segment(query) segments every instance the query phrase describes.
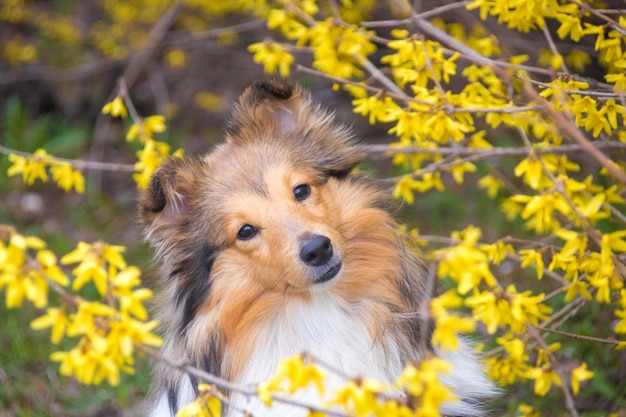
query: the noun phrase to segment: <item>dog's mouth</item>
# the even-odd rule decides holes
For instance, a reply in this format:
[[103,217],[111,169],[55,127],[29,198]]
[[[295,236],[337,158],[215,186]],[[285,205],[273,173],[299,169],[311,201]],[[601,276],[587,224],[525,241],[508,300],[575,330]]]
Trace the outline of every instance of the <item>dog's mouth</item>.
[[329,268],[319,277],[313,282],[316,284],[321,284],[329,281],[336,277],[342,267],[342,262],[340,261],[334,265]]

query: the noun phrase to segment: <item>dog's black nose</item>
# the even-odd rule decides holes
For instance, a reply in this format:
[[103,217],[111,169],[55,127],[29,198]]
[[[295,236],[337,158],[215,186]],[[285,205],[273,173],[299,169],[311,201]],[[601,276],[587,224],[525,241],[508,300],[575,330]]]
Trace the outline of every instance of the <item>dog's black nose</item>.
[[320,266],[325,264],[329,261],[333,254],[333,247],[331,241],[328,237],[319,235],[313,235],[302,245],[300,252],[300,259],[306,264],[310,266]]

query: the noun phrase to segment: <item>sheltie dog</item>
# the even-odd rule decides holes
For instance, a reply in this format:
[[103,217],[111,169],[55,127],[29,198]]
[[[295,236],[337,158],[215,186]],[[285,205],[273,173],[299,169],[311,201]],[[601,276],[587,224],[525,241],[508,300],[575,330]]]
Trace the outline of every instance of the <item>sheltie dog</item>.
[[[461,349],[451,354],[437,352],[419,340],[429,337],[429,328],[420,314],[427,300],[424,266],[405,240],[391,216],[390,196],[364,176],[350,173],[365,157],[364,151],[354,141],[351,130],[339,124],[298,85],[279,78],[263,78],[253,83],[241,96],[226,130],[226,142],[204,157],[169,158],[155,173],[148,189],[139,197],[140,220],[162,266],[164,280],[161,315],[165,341],[161,353],[172,360],[186,363],[241,385],[263,382],[274,373],[281,358],[306,352],[347,376],[372,378],[393,383],[404,367],[434,353],[452,362],[453,370],[441,379],[461,400],[443,404],[442,413],[448,416],[483,415],[481,403],[494,392],[469,344],[463,341]],[[156,365],[153,417],[170,416],[196,397],[198,379],[164,365]],[[307,409],[266,407],[258,400],[251,400],[232,394],[225,416],[243,415],[242,409],[254,416],[305,416]],[[310,404],[320,400],[313,389],[299,395]],[[327,393],[344,381],[338,376],[327,379]]]

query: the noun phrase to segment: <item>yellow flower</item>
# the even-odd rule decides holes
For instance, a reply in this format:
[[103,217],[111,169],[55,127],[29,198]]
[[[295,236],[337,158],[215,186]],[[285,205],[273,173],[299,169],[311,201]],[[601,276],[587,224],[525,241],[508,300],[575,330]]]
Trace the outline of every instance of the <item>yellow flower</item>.
[[587,370],[587,365],[583,362],[580,366],[573,371],[571,375],[571,382],[572,390],[574,394],[578,394],[580,387],[580,382],[583,381],[588,380],[594,377],[594,372]]
[[363,73],[361,69],[362,63],[366,58],[377,50],[376,46],[369,38],[368,34],[353,26],[345,26],[337,24],[334,18],[319,22],[308,30],[307,37],[314,54],[313,67],[328,74],[338,77],[349,79],[362,77]]
[[537,159],[530,157],[524,159],[515,167],[514,174],[518,177],[524,176],[523,177],[524,182],[530,186],[534,190],[542,189],[552,184],[550,180],[546,177],[541,164]]
[[415,366],[410,365],[405,368],[395,383],[395,387],[404,389],[413,397],[419,400],[419,406],[415,415],[420,416],[440,416],[439,408],[443,402],[449,402],[458,401],[458,399],[450,389],[441,383],[439,376],[441,373],[448,374],[453,366],[448,362],[439,358],[433,357],[422,361],[417,369]]
[[206,384],[200,384],[198,387],[200,393],[194,402],[188,404],[176,413],[176,417],[220,417],[222,414],[221,400],[210,392],[215,388]]
[[460,123],[451,116],[440,110],[433,116],[428,119],[424,127],[428,135],[434,140],[441,143],[447,143],[449,139],[459,142],[465,138],[465,133],[475,130],[474,127],[464,123]]
[[327,402],[327,405],[340,405],[351,415],[362,417],[370,416],[378,410],[379,406],[378,394],[386,390],[387,386],[379,382],[367,379],[357,381],[352,380],[336,390],[334,398]]
[[[466,172],[475,172],[477,168],[473,163],[465,161],[467,162],[460,163],[451,168],[446,170],[452,172],[452,175],[455,182],[462,185],[464,182],[464,176]],[[456,158],[454,162],[460,161],[460,158]]]
[[65,331],[69,323],[69,320],[64,310],[59,308],[48,308],[47,313],[31,322],[31,329],[40,330],[48,327],[52,327],[52,331],[51,340],[53,344],[58,344],[65,334]]
[[62,286],[67,286],[69,283],[69,278],[65,274],[58,266],[56,257],[52,251],[46,250],[40,250],[37,254],[37,260],[42,273],[48,278],[54,281],[58,284]]
[[14,308],[22,306],[24,299],[29,299],[37,308],[42,308],[46,306],[48,301],[48,287],[47,282],[38,270],[31,268],[27,263],[28,249],[43,249],[46,244],[42,240],[34,237],[25,237],[9,229],[10,235],[7,246],[0,240],[0,290],[6,287],[6,302],[7,308]]
[[394,189],[392,195],[395,198],[402,198],[408,205],[413,204],[414,198],[413,190],[419,186],[419,182],[413,179],[411,175],[406,175],[401,177]]
[[521,267],[525,268],[529,266],[534,266],[536,270],[537,278],[540,279],[543,277],[545,266],[544,268],[543,256],[541,252],[536,251],[532,249],[521,249],[518,253],[522,261]]
[[11,154],[9,156],[9,161],[13,163],[7,170],[7,175],[10,177],[22,173],[23,181],[30,185],[32,185],[37,179],[41,179],[44,183],[48,181],[48,176],[46,172],[46,161],[49,160],[49,155],[44,149],[37,149],[33,156],[27,158],[19,155]]
[[142,143],[154,138],[155,133],[161,133],[166,130],[165,117],[161,115],[152,115],[154,116],[149,116],[141,120],[135,122],[129,129],[126,136],[126,140],[130,142],[131,141],[138,137]]
[[574,14],[562,14],[558,13],[556,19],[560,21],[561,25],[557,31],[557,35],[562,39],[563,39],[569,35],[574,42],[578,42],[583,35],[583,29],[581,23],[580,18]]
[[352,105],[354,106],[354,112],[361,115],[365,116],[369,115],[369,123],[373,125],[379,122],[388,122],[392,120],[393,116],[390,115],[390,112],[398,109],[398,107],[390,97],[385,97],[381,101],[378,96],[371,96],[369,97],[359,98],[352,101]]
[[186,405],[176,413],[175,417],[204,417],[205,413],[205,409],[201,403],[197,400]]
[[120,253],[126,249],[122,246],[109,245],[102,242],[97,242],[92,245],[84,242],[79,242],[76,249],[67,254],[61,258],[61,263],[66,265],[69,264],[80,263],[72,272],[76,276],[72,288],[76,291],[83,287],[87,282],[92,281],[101,295],[107,294],[109,283],[109,272],[106,267],[106,264],[113,268],[110,272],[114,275],[116,270],[125,268],[126,264]]
[[326,372],[313,363],[304,363],[302,355],[297,355],[289,358],[283,359],[280,363],[277,371],[266,383],[260,384],[260,390],[266,392],[270,389],[284,391],[291,394],[307,386],[312,383],[314,383],[321,395],[324,391],[324,381]]
[[438,277],[450,276],[457,284],[457,290],[461,295],[466,294],[471,290],[475,288],[483,281],[492,288],[498,284],[490,269],[487,254],[475,246],[481,234],[480,229],[470,226],[461,232],[453,232],[451,236],[453,240],[460,241],[459,244],[433,252],[434,259],[439,260]]
[[497,339],[497,343],[504,347],[507,356],[499,357],[492,357],[487,360],[488,370],[488,376],[502,385],[511,385],[518,379],[524,381],[528,370],[528,362],[529,356],[525,348],[524,342],[518,338],[508,335]]
[[254,62],[258,64],[263,64],[265,73],[274,73],[278,70],[279,74],[283,77],[289,76],[290,72],[290,67],[294,61],[293,55],[286,51],[284,47],[277,43],[259,42],[248,45],[248,51],[254,54],[253,57]]
[[487,191],[487,195],[491,198],[496,198],[500,189],[504,188],[504,183],[498,178],[490,174],[487,174],[478,180],[477,184],[479,188],[485,189]]
[[540,415],[539,411],[533,408],[533,407],[526,404],[521,404],[518,406],[519,416],[520,417],[539,417]]
[[104,105],[102,109],[102,114],[109,114],[113,117],[119,117],[123,119],[127,117],[127,110],[124,103],[123,98],[118,94],[112,101]]
[[499,240],[492,244],[483,244],[479,246],[480,250],[484,251],[487,255],[489,260],[495,265],[499,265],[505,259],[507,254],[515,255],[515,251],[511,244],[505,243]]
[[527,371],[527,376],[531,379],[535,380],[534,390],[535,394],[543,397],[549,392],[553,384],[561,387],[561,379],[557,373],[550,366],[546,365],[546,366],[540,368],[536,367],[532,368]]
[[435,321],[435,327],[431,339],[431,343],[436,347],[441,347],[442,350],[451,351],[456,351],[459,346],[459,341],[456,335],[457,332],[467,333],[473,331],[475,328],[475,323],[473,319],[469,318],[465,318],[443,312],[432,313]]
[[[296,19],[295,13],[290,13],[283,9],[271,9],[267,18],[267,28],[274,30],[279,30],[287,39],[294,40],[298,40],[302,43],[302,39],[306,37],[307,27]],[[313,8],[317,8],[315,4]]]
[[137,183],[139,189],[142,190],[147,187],[153,174],[163,161],[169,154],[170,147],[167,143],[155,141],[151,139],[147,139],[143,149],[137,152],[138,160],[134,166],[136,172],[133,176],[133,178]]
[[85,181],[84,177],[80,171],[74,169],[70,163],[56,163],[51,164],[50,169],[53,178],[64,191],[69,192],[73,189],[80,194],[84,193],[85,185]]

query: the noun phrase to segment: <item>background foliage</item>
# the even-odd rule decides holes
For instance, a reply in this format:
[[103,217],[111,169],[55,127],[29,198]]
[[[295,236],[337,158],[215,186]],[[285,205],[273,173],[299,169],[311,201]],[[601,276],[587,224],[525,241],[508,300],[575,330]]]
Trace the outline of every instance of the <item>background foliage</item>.
[[[159,286],[134,221],[134,197],[164,157],[176,152],[203,152],[222,139],[221,127],[235,98],[250,81],[264,71],[293,76],[355,128],[371,153],[366,165],[403,203],[402,217],[442,288],[427,309],[436,323],[434,343],[453,349],[456,331],[474,331],[483,346],[490,376],[503,387],[504,396],[493,404],[494,415],[626,415],[626,302],[624,254],[626,250],[625,171],[626,10],[615,2],[563,0],[479,0],[455,2],[291,1],[240,0],[231,2],[116,0],[87,2],[6,0],[0,3],[0,153],[0,284],[5,300],[0,306],[0,415],[140,415],[149,378],[144,354],[158,344],[143,306],[151,292],[139,287],[139,266],[145,287]],[[258,389],[265,399],[284,389],[281,378],[294,378],[289,370]],[[215,393],[209,385],[203,392],[215,412]],[[310,366],[297,361],[288,370]],[[372,384],[370,395],[385,388]],[[345,396],[359,388],[346,386]]]

